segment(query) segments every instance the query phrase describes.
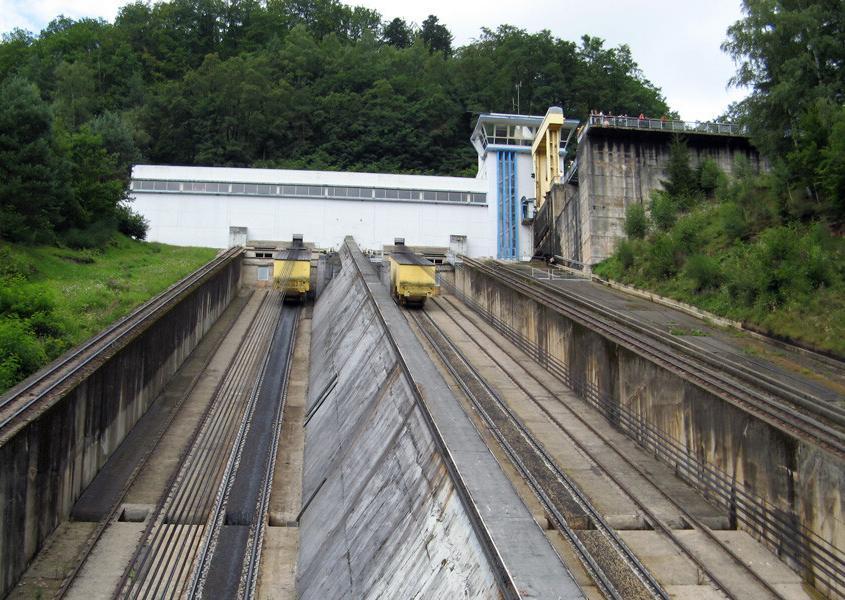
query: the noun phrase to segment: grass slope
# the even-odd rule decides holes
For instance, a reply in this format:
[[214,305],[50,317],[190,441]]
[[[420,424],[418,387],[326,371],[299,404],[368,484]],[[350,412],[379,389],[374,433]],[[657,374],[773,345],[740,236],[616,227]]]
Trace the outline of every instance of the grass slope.
[[117,236],[102,251],[74,250],[49,246],[32,247],[4,244],[0,245],[0,392],[10,387],[65,351],[92,335],[214,257],[214,249],[181,247],[135,241],[123,236]]
[[680,215],[672,225],[659,227],[651,220],[644,238],[622,241],[613,256],[594,268],[598,275],[682,301],[722,316],[750,324],[773,335],[797,341],[845,357],[845,239],[834,234],[823,224],[775,224],[760,228],[744,219],[743,213],[734,202],[707,201]]

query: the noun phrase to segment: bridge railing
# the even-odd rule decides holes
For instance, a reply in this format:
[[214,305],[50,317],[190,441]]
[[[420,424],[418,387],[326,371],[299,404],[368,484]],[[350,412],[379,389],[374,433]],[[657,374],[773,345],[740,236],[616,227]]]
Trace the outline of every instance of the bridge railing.
[[749,136],[747,126],[731,123],[725,123],[690,121],[681,121],[661,119],[603,115],[589,115],[588,123],[590,127],[601,127],[644,130],[663,131],[681,133],[693,133],[734,136]]

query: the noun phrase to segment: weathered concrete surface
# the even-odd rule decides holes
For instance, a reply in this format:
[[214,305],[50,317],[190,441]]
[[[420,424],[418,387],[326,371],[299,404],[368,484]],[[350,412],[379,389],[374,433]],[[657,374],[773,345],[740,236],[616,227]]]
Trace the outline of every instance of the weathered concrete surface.
[[[632,204],[648,204],[651,192],[662,187],[662,181],[668,178],[668,164],[673,134],[667,132],[637,131],[599,127],[590,129],[580,138],[577,152],[578,168],[578,185],[558,185],[553,187],[558,255],[592,266],[611,255],[618,240],[624,237],[623,227],[626,207]],[[690,133],[684,138],[689,149],[691,166],[695,168],[709,157],[725,172],[732,174],[737,156],[746,158],[754,169],[763,167],[762,159],[746,138],[697,134]]]
[[[642,436],[648,428],[661,432],[677,453],[675,457],[660,453],[684,478],[736,515],[760,514],[784,524],[783,531],[750,525],[739,520],[735,523],[766,544],[822,592],[826,591],[813,570],[804,568],[789,552],[790,537],[799,540],[799,553],[808,556],[820,551],[831,551],[841,562],[845,538],[843,495],[845,476],[842,460],[767,424],[744,411],[546,307],[468,268],[455,271],[458,289],[567,367],[571,380],[580,381],[615,406],[626,408],[643,420],[643,431],[627,433]],[[710,491],[707,483],[715,472],[727,487],[728,501]]]
[[78,497],[212,325],[237,292],[240,278],[240,260],[239,256],[221,268],[186,295],[168,312],[152,323],[105,362],[31,421],[15,425],[2,433],[0,453],[0,596],[7,594],[49,535],[68,515]]
[[[297,591],[301,598],[427,597],[436,598],[458,597],[497,598],[503,595],[495,572],[448,469],[421,405],[416,400],[393,347],[389,344],[374,305],[344,250],[344,267],[324,291],[314,310],[310,380],[307,406],[303,492],[304,509],[300,522],[300,559],[297,576]],[[487,461],[464,453],[454,459],[466,469],[483,468]],[[477,435],[458,405],[450,399],[473,434]],[[537,528],[524,506],[520,505],[532,527]],[[380,287],[374,272],[367,283]],[[524,589],[525,597],[542,597]],[[537,539],[547,544],[538,527]],[[489,489],[489,498],[495,498],[496,489]],[[530,556],[533,550],[524,547],[521,551]],[[479,497],[478,503],[493,502]],[[485,447],[488,460],[495,462]]]
[[375,312],[349,263],[326,287],[314,310],[310,379],[306,419],[303,497],[306,507],[300,521],[300,557],[297,578],[297,593],[302,600],[353,597],[451,597],[462,596],[499,598],[495,580],[425,424],[391,347],[384,340],[384,330],[375,323]]

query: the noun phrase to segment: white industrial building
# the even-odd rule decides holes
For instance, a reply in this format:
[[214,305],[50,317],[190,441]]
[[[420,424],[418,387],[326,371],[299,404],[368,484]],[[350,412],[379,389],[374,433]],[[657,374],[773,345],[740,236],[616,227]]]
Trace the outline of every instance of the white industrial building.
[[532,178],[531,144],[543,118],[519,115],[481,114],[471,139],[477,151],[479,171],[475,178],[269,169],[137,165],[133,168],[130,192],[134,209],[149,221],[148,240],[172,244],[222,248],[249,240],[289,240],[294,233],[302,233],[305,240],[322,249],[338,248],[346,235],[353,235],[361,247],[376,250],[402,236],[409,245],[449,247],[451,241],[465,236],[467,255],[528,260],[533,252],[531,227],[525,224],[533,214],[534,182]]

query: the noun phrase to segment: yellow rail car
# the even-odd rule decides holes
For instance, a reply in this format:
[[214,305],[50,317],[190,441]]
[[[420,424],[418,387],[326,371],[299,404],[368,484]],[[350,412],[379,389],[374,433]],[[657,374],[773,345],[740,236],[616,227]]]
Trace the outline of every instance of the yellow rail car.
[[397,241],[394,250],[389,257],[391,289],[393,296],[402,304],[412,304],[423,305],[426,299],[438,295],[439,287],[436,282],[435,265],[424,258],[404,248],[404,244]]
[[301,235],[295,235],[291,247],[278,253],[274,259],[273,267],[274,288],[284,292],[286,299],[298,299],[303,301],[310,290],[311,274],[311,250],[304,247]]

